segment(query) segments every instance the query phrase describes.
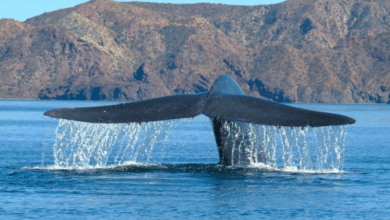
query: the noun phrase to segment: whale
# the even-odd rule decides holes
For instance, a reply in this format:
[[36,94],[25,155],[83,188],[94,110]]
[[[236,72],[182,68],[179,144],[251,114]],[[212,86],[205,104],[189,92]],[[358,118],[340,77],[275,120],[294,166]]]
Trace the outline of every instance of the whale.
[[248,155],[247,150],[243,147],[236,147],[245,145],[245,140],[249,139],[248,127],[254,124],[282,127],[299,127],[303,128],[309,126],[313,127],[332,126],[353,124],[357,121],[350,117],[343,115],[309,110],[291,106],[256,97],[246,95],[235,80],[230,75],[221,75],[214,82],[209,90],[201,93],[193,94],[172,95],[140,101],[95,107],[69,108],[57,109],[46,111],[44,115],[55,118],[93,123],[145,123],[150,122],[186,118],[193,118],[202,114],[208,117],[211,121],[220,160],[219,164],[227,166],[239,164],[249,164],[254,158],[258,162],[267,163],[266,157],[262,151],[258,151],[256,155]]

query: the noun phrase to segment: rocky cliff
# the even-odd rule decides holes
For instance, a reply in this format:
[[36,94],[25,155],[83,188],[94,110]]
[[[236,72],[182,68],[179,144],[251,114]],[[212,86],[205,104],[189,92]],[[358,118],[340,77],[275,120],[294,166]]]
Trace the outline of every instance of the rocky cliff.
[[389,103],[390,83],[390,0],[291,0],[279,4],[262,6],[233,6],[210,4],[181,5],[133,2],[118,2],[106,0],[95,0],[75,7],[43,14],[23,22],[6,19],[0,20],[0,98],[65,99],[96,100],[106,99],[115,100],[138,100],[172,94],[192,93],[205,91],[220,74],[228,74],[234,77],[247,94],[284,102],[368,103]]

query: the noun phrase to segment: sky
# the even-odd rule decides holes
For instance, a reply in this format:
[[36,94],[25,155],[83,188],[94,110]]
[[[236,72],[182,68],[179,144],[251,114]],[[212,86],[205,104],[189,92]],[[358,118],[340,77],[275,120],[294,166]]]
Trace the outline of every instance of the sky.
[[[24,21],[29,18],[48,12],[64,8],[72,7],[77,5],[83,3],[87,2],[89,0],[0,0],[0,19],[8,18],[20,21]],[[205,2],[210,3],[218,3],[236,5],[250,5],[273,4],[285,1],[283,0],[148,0],[146,2],[174,3],[180,3],[185,4]]]

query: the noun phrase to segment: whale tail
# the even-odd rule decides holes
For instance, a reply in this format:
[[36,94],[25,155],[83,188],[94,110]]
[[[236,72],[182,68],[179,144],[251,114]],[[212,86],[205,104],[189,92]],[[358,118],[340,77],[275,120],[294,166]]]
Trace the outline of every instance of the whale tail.
[[194,117],[202,113],[209,92],[204,93],[187,95],[180,95],[168,96],[142,101],[106,106],[79,108],[70,108],[50,110],[44,113],[46,115],[52,117],[85,122],[98,123],[129,123],[136,122],[138,123],[145,122]]
[[[250,163],[251,160],[245,156],[245,150],[234,150],[234,143],[243,143],[247,136],[246,134],[237,134],[245,130],[226,128],[221,124],[230,121],[251,123],[265,125],[299,127],[312,126],[312,127],[353,124],[355,120],[346,116],[336,114],[313,111],[294,107],[273,102],[250,96],[246,96],[235,80],[231,77],[226,75],[221,75],[214,83],[208,92],[190,95],[176,95],[163,97],[136,102],[106,106],[83,108],[72,108],[53,110],[45,112],[45,115],[57,118],[87,122],[98,123],[138,123],[183,118],[188,118],[203,114],[209,117],[212,121],[214,132],[220,158],[220,164],[228,166],[234,164],[233,158],[246,158],[243,163]],[[256,156],[256,161],[266,163],[266,155],[259,152]],[[241,123],[238,123],[239,127],[246,126]],[[230,137],[236,137],[233,143]]]
[[82,108],[71,108],[52,110],[45,112],[44,114],[51,117],[85,122],[98,123],[130,123],[134,122],[139,123],[184,118],[192,118],[198,115],[203,114],[211,118],[221,119],[266,125],[280,126],[301,127],[310,126],[315,127],[324,126],[354,124],[355,120],[346,116],[336,114],[313,111],[289,106],[273,102],[250,96],[220,93],[205,92],[191,95],[180,95],[168,96],[136,102],[106,106]]

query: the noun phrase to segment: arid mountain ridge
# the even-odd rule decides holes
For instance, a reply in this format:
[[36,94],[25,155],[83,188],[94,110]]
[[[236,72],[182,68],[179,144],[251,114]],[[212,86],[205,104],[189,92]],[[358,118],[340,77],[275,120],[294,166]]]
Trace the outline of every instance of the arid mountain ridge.
[[186,4],[182,5],[133,2],[118,2],[106,0],[95,0],[74,7],[43,14],[21,22],[8,19],[0,19],[0,98],[107,100],[138,100],[173,94],[195,93],[207,90],[219,75],[228,74],[234,77],[247,94],[283,102],[364,103],[390,103],[390,1],[380,0],[292,0],[273,5],[247,6],[232,6],[217,4]]

